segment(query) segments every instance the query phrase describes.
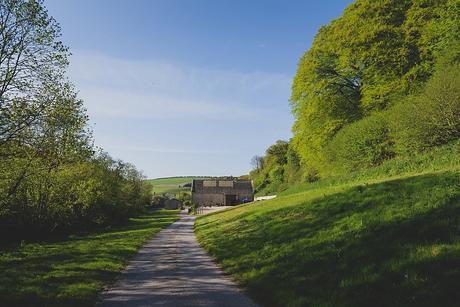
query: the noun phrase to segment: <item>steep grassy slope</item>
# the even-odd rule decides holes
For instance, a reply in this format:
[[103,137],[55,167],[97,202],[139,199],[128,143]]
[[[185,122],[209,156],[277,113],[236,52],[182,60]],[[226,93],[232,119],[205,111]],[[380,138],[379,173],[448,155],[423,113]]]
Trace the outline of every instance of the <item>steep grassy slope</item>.
[[329,179],[315,184],[293,188],[275,200],[245,205],[223,212],[199,218],[196,224],[196,231],[199,241],[238,282],[245,286],[255,299],[266,306],[455,306],[460,300],[460,176],[459,143],[439,149],[435,152],[414,157],[405,161],[391,161],[380,168],[342,178]]

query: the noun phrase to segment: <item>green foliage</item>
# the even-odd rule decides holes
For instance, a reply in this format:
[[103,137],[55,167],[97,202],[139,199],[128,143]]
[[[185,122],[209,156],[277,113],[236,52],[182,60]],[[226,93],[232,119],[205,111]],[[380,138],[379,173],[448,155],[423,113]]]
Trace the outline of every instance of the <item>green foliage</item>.
[[383,181],[389,178],[400,178],[419,174],[444,172],[447,170],[456,171],[460,171],[460,139],[450,144],[436,147],[429,151],[425,152],[415,152],[410,155],[401,155],[389,160],[384,161],[381,165],[371,168],[345,172],[332,176],[327,177],[312,183],[301,183],[293,185],[279,194],[285,195],[327,188],[333,186],[352,186],[354,185],[374,183]]
[[[306,184],[263,203],[242,205],[230,210],[199,218],[195,228],[199,241],[215,258],[224,270],[248,290],[255,299],[264,306],[439,306],[456,306],[460,298],[456,285],[460,272],[457,268],[460,255],[460,172],[459,147],[457,142],[456,146],[449,145],[411,158],[397,158],[385,162],[378,167],[343,176],[334,181],[333,177],[310,184]],[[398,177],[387,177],[391,172]]]
[[0,45],[0,135],[0,146],[17,139],[29,140],[35,135],[30,135],[31,129],[36,129],[35,125],[42,125],[43,115],[51,109],[55,109],[55,99],[54,91],[66,86],[64,74],[68,61],[69,51],[59,40],[60,28],[53,18],[49,16],[41,0],[5,0],[0,2],[0,12],[2,17],[0,21],[1,36]]
[[2,248],[0,256],[0,270],[2,274],[0,281],[0,305],[5,306],[94,306],[98,295],[106,284],[110,284],[124,267],[126,263],[152,236],[178,219],[177,211],[160,211],[146,212],[138,217],[129,219],[125,224],[97,232],[75,235],[51,242],[25,243]]
[[347,126],[338,132],[329,145],[328,151],[330,163],[332,164],[330,168],[337,172],[369,167],[374,167],[381,164],[385,160],[390,159],[394,157],[394,145],[391,139],[389,125],[386,118],[381,113],[377,113]]
[[446,67],[442,67],[425,86],[422,93],[410,97],[397,106],[392,110],[394,137],[396,141],[398,151],[404,153],[410,153],[414,151],[426,150],[431,147],[447,143],[460,138],[460,64],[452,64]]
[[285,189],[291,183],[299,182],[301,177],[301,170],[299,157],[288,141],[278,140],[275,144],[271,145],[266,151],[265,156],[261,157],[257,156],[253,158],[253,166],[254,168],[250,173],[249,177],[253,180],[256,193],[261,194],[265,194],[276,193],[277,191]]
[[184,193],[180,193],[177,195],[177,199],[180,200],[184,207],[185,206],[190,206],[192,205],[192,201],[191,194],[190,192],[182,192]]
[[[264,157],[254,157],[252,163],[254,167],[251,177],[259,194],[275,193],[299,182],[313,182],[321,178],[362,169],[375,167],[390,159],[425,150],[457,140],[460,136],[459,130],[460,12],[460,0],[414,1],[387,0],[381,1],[357,0],[347,8],[342,16],[320,29],[311,47],[300,59],[297,72],[292,85],[291,105],[295,120],[292,130],[294,135],[290,142],[279,142],[269,147]],[[289,152],[294,153],[295,159],[289,159]]]
[[76,231],[84,228],[117,223],[142,210],[150,201],[150,191],[144,183],[142,174],[131,165],[120,161],[115,161],[105,154],[96,154],[92,142],[92,135],[87,126],[88,118],[86,111],[73,86],[65,78],[69,51],[60,41],[60,27],[48,13],[41,0],[6,0],[0,2],[0,29],[2,38],[0,43],[0,233],[8,232],[12,235],[0,237],[2,241],[35,237],[52,233]]
[[[421,93],[408,96],[403,99],[392,108],[384,112],[372,114],[341,129],[334,137],[327,147],[326,153],[329,161],[328,171],[323,173],[329,174],[377,166],[386,160],[394,157],[398,154],[404,155],[433,148],[433,147],[451,142],[460,138],[460,64],[442,59],[441,63],[432,77],[421,89]],[[448,57],[452,58],[453,51]]]
[[[300,156],[304,168],[317,171],[322,175],[331,173],[330,162],[326,157],[331,148],[330,143],[341,148],[342,152],[336,156],[343,156],[344,151],[342,138],[354,138],[350,135],[369,129],[375,134],[387,134],[380,121],[370,119],[378,126],[372,129],[369,122],[354,125],[356,128],[345,129],[349,125],[376,112],[389,109],[399,100],[404,100],[405,95],[417,93],[432,74],[434,68],[442,55],[458,43],[460,36],[460,5],[458,0],[418,1],[386,0],[382,1],[358,0],[349,6],[342,16],[320,29],[311,47],[300,60],[292,88],[291,104],[295,119],[292,144]],[[366,146],[371,152],[361,154],[355,163],[362,167],[374,165],[386,157],[385,149],[392,141],[388,139],[375,142],[377,148]],[[359,147],[356,142],[352,142],[351,152],[357,152]],[[348,131],[335,138],[335,136],[342,128]]]
[[267,306],[456,306],[460,298],[454,285],[460,277],[457,263],[460,256],[460,35],[460,0],[384,0],[380,1],[358,0],[348,7],[341,17],[320,29],[311,48],[301,58],[292,87],[291,105],[295,119],[292,140],[280,149],[279,142],[271,146],[250,174],[260,195],[276,192],[280,196],[271,201],[240,206],[234,209],[198,219],[196,225],[197,238],[217,260],[225,271],[246,287],[256,300]]
[[[8,230],[12,232],[8,240],[29,238],[47,234],[51,232],[74,231],[80,229],[117,223],[124,220],[143,209],[150,201],[150,192],[143,182],[143,176],[131,165],[112,160],[108,155],[104,154],[90,160],[72,163],[66,163],[54,168],[49,168],[48,161],[41,159],[14,159],[15,163],[7,168],[9,172],[3,174],[0,187],[3,197],[0,219],[2,225],[10,225]],[[28,174],[19,180],[13,166],[21,170],[21,174]],[[28,163],[28,170],[23,170],[22,163]]]
[[267,156],[272,157],[274,158],[276,163],[279,164],[284,164],[288,161],[287,160],[288,142],[282,140],[278,140],[275,144],[271,145],[266,151]]

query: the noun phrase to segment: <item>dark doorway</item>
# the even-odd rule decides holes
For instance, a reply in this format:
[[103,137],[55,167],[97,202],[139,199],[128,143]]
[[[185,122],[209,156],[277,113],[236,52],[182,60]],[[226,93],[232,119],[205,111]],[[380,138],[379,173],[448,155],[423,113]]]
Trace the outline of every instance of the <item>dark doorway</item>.
[[234,205],[238,204],[237,200],[237,196],[235,195],[225,195],[225,205]]

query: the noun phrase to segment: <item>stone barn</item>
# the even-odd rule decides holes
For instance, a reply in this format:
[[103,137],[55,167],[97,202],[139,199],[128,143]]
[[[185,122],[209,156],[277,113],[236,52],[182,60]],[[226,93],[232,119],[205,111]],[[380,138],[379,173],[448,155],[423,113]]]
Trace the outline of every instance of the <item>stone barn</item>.
[[250,202],[254,200],[254,194],[253,185],[251,180],[223,179],[193,179],[191,190],[192,192],[192,203],[199,206],[226,206],[235,205],[247,202]]
[[181,207],[182,203],[177,199],[173,198],[165,201],[164,208],[168,210],[172,210],[179,209]]

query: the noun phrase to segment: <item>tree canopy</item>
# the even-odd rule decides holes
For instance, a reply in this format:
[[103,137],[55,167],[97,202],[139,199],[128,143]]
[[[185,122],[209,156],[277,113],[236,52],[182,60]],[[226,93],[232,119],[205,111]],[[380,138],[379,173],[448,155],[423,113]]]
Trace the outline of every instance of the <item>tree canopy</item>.
[[285,187],[287,183],[309,181],[347,171],[377,166],[386,160],[415,151],[426,150],[458,139],[460,134],[460,79],[458,74],[460,59],[460,0],[357,0],[348,7],[340,17],[319,29],[312,45],[300,59],[297,71],[292,84],[291,105],[295,121],[292,129],[294,137],[287,143],[277,143],[269,148],[256,169],[251,173],[259,191],[267,192]]
[[92,134],[88,126],[88,117],[82,101],[78,98],[75,87],[64,77],[68,62],[69,50],[60,42],[60,25],[49,15],[41,0],[1,0],[0,5],[0,215],[0,227],[13,227],[15,231],[8,229],[12,236],[21,238],[59,230],[68,231],[83,227],[112,223],[126,218],[149,203],[149,190],[143,183],[143,176],[133,165],[113,159],[105,153],[94,148]]
[[320,169],[325,167],[324,149],[341,128],[372,114],[387,109],[404,96],[418,92],[420,88],[432,75],[436,61],[443,50],[448,46],[458,42],[459,28],[460,5],[458,0],[413,0],[386,0],[380,1],[358,0],[347,8],[341,17],[320,29],[311,47],[301,58],[292,86],[291,104],[295,119],[293,144],[300,155],[303,163]]

